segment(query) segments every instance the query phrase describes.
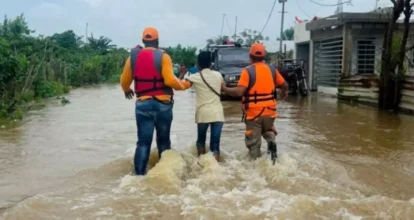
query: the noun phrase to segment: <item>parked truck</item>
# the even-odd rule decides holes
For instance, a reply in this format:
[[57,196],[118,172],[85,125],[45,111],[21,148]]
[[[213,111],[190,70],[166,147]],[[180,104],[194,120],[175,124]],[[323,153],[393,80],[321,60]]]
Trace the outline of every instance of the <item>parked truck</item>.
[[[211,45],[207,46],[206,50],[210,51],[212,55],[213,65],[213,69],[218,71],[222,74],[227,87],[236,87],[242,70],[246,66],[250,65],[249,54],[249,47],[243,45],[237,44],[224,44],[222,45]],[[222,98],[228,98],[228,96],[222,92]]]

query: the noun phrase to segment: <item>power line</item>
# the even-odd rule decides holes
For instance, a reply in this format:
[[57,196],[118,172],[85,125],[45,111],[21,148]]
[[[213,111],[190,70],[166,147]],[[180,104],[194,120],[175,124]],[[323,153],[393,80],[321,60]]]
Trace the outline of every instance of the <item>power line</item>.
[[267,19],[260,33],[261,35],[262,33],[266,27],[272,15],[274,8],[276,4],[277,0],[274,0],[274,2],[272,6],[271,10]]
[[298,1],[299,0],[296,0],[296,4],[301,12],[306,16],[309,18],[311,18],[311,16],[310,16],[303,10]]
[[332,7],[341,5],[348,4],[352,3],[352,0],[349,0],[341,3],[333,4],[325,4],[317,2],[314,0],[308,0],[311,2],[317,5],[321,6],[325,6]]

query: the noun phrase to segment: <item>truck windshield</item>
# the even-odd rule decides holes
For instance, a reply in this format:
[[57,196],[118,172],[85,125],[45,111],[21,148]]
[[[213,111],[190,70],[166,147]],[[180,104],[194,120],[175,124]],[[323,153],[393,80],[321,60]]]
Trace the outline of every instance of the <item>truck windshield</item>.
[[236,64],[234,65],[243,64],[248,64],[250,63],[249,54],[249,50],[247,49],[232,49],[228,50],[220,50],[218,53],[218,59],[217,59],[219,64],[227,65],[231,65]]

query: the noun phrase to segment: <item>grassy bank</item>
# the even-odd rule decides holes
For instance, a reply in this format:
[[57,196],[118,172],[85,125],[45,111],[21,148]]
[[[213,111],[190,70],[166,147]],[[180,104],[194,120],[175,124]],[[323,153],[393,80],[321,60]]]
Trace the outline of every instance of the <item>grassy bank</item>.
[[69,92],[71,88],[80,87],[85,85],[119,81],[119,75],[122,70],[123,64],[128,56],[128,51],[111,44],[111,39],[102,36],[96,39],[92,34],[86,41],[82,41],[83,37],[77,35],[71,30],[49,36],[34,36],[35,31],[30,29],[23,15],[12,19],[5,18],[0,27],[0,117],[2,121],[23,119],[24,112],[34,105],[40,104],[42,99],[63,95]]

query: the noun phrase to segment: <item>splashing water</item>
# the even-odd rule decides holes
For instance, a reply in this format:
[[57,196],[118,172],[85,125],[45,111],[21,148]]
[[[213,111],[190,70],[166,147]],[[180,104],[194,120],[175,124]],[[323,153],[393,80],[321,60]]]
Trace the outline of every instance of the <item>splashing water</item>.
[[[175,106],[172,141],[174,150],[164,152],[160,161],[156,149],[151,152],[148,175],[144,176],[134,176],[132,158],[135,149],[130,147],[136,137],[129,137],[134,125],[120,129],[120,124],[129,125],[134,118],[114,114],[120,107],[107,104],[108,100],[116,100],[117,92],[104,88],[96,91],[106,94],[102,98],[89,103],[82,90],[71,97],[72,103],[63,109],[47,110],[46,118],[32,118],[25,126],[34,129],[27,132],[31,142],[20,155],[10,150],[9,158],[17,158],[0,166],[0,172],[5,178],[0,179],[0,195],[7,195],[7,189],[13,189],[13,185],[19,188],[27,197],[4,209],[1,218],[6,220],[31,219],[149,219],[239,219],[243,220],[266,219],[414,219],[413,163],[409,159],[413,154],[411,134],[404,133],[412,128],[412,122],[400,126],[387,119],[387,132],[382,128],[382,124],[374,119],[370,121],[364,116],[363,123],[353,123],[348,115],[358,119],[353,108],[344,107],[348,112],[343,115],[332,110],[332,104],[319,101],[319,105],[290,102],[285,109],[281,108],[281,115],[292,116],[278,120],[280,151],[278,162],[273,166],[265,156],[255,161],[248,161],[243,141],[243,125],[239,123],[229,123],[224,126],[222,141],[222,162],[218,163],[210,153],[196,158],[196,148],[192,142],[194,133],[188,125],[193,123],[192,118],[188,119],[188,112],[193,111],[192,107]],[[66,134],[73,134],[69,139],[59,142],[54,128],[50,129],[51,124],[64,130]],[[97,125],[94,121],[107,117],[88,118],[105,111],[115,116]],[[230,107],[235,103],[225,104],[227,120],[234,121],[238,115]],[[185,94],[176,98],[177,103],[192,99],[190,92]],[[15,172],[7,166],[19,159],[23,161],[14,166]],[[346,129],[350,128],[361,131],[359,135]],[[13,143],[13,135],[8,135],[8,143]],[[1,173],[4,169],[18,174]],[[121,151],[127,154],[119,157]],[[383,138],[379,143],[375,138]],[[16,144],[14,150],[22,146]],[[36,137],[36,132],[43,134]],[[102,109],[95,108],[102,105]]]

